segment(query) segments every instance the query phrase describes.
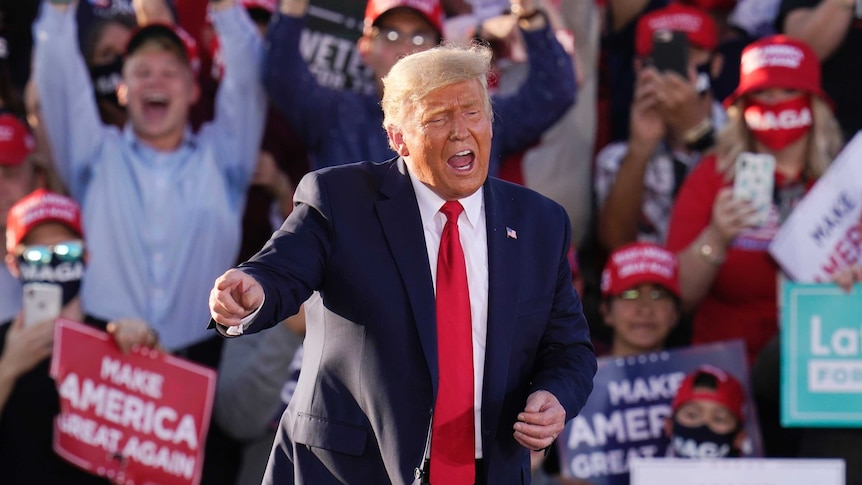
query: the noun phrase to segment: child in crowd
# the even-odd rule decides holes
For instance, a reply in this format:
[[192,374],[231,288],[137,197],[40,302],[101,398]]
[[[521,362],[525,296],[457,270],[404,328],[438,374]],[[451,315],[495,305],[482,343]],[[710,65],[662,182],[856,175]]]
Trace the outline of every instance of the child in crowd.
[[687,376],[680,385],[672,405],[672,416],[666,422],[665,431],[672,442],[668,452],[674,456],[692,458],[719,458],[740,456],[746,437],[744,426],[744,410],[745,394],[743,388],[738,380],[720,368],[708,365],[703,365]]
[[680,299],[677,259],[675,255],[657,245],[649,243],[634,243],[619,248],[611,254],[602,274],[601,285],[603,300],[599,307],[605,323],[614,330],[609,354],[616,356],[628,356],[659,351],[665,348],[665,341],[680,319],[679,303]]

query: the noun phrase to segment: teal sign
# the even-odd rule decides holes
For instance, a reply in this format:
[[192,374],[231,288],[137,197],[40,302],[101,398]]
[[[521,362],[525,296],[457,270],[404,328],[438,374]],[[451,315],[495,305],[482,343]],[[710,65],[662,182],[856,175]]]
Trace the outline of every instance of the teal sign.
[[834,284],[800,284],[785,281],[782,285],[781,316],[781,354],[782,366],[781,395],[782,399],[781,422],[786,426],[862,427],[862,284],[856,284],[849,294]]

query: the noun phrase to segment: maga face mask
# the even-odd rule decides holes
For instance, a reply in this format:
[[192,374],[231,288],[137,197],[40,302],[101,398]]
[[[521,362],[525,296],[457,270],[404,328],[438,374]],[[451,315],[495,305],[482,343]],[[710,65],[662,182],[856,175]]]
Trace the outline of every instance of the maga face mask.
[[65,307],[79,292],[84,270],[84,250],[82,241],[66,241],[51,246],[39,245],[30,245],[25,247],[23,251],[17,258],[21,284],[36,282],[55,284],[61,287],[63,296],[62,302]]
[[117,88],[122,78],[123,57],[118,56],[110,63],[92,66],[89,70],[97,99],[104,99],[117,106],[120,106],[117,95]]
[[753,99],[749,99],[744,110],[744,116],[745,122],[754,137],[770,149],[778,151],[796,141],[809,132],[813,123],[810,97],[806,95],[796,97],[774,104],[766,104]]
[[683,426],[674,420],[673,427],[671,445],[675,456],[690,458],[720,458],[729,456],[733,450],[733,442],[738,430],[723,434],[714,433],[706,424],[692,428]]

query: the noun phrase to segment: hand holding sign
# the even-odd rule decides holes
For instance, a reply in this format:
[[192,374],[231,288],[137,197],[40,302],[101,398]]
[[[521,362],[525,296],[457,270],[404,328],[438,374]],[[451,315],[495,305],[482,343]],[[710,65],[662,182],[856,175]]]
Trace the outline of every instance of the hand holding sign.
[[51,374],[57,383],[60,400],[60,412],[55,422],[54,449],[60,456],[85,470],[105,476],[116,483],[197,484],[200,480],[204,446],[214,398],[215,371],[167,354],[144,348],[123,353],[107,334],[86,325],[63,319],[57,319]]

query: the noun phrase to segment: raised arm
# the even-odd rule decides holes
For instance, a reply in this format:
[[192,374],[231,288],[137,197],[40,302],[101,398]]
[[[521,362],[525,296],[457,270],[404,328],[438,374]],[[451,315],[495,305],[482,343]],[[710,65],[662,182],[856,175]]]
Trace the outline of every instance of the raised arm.
[[234,4],[233,0],[211,1],[211,15],[220,41],[225,63],[225,74],[216,93],[215,119],[202,130],[202,134],[217,147],[214,154],[219,164],[227,173],[235,193],[243,195],[256,165],[264,126],[267,100],[260,79],[260,72],[263,56],[263,40],[244,8]]
[[79,49],[75,12],[76,2],[66,5],[45,2],[41,10],[40,16],[32,28],[36,44],[33,65],[33,75],[40,100],[42,119],[52,151],[56,169],[74,197],[80,197],[86,178],[86,174],[92,162],[99,157],[94,156],[100,148],[106,130],[99,117],[89,74]]
[[495,120],[494,125],[494,137],[504,140],[500,154],[502,159],[514,153],[524,150],[540,139],[543,133],[561,118],[575,101],[576,87],[572,57],[561,46],[544,15],[540,12],[533,15],[527,11],[528,18],[522,19],[518,23],[526,45],[529,65],[528,75],[519,89],[513,95],[494,97]]
[[845,38],[854,18],[855,0],[822,0],[815,8],[798,8],[790,10],[785,16],[781,28],[785,34],[800,39],[809,45],[817,54],[820,59],[824,60],[831,56]]
[[279,12],[270,25],[267,36],[267,49],[264,68],[263,81],[271,100],[301,137],[311,153],[319,147],[335,116],[342,94],[337,90],[325,87],[318,83],[300,52],[300,40],[304,26],[308,0],[281,0]]
[[631,110],[629,138],[624,147],[617,144],[611,145],[601,152],[597,159],[596,184],[595,184],[599,213],[597,222],[599,241],[608,252],[637,239],[639,222],[642,212],[646,169],[660,143],[667,133],[664,120],[660,112],[656,89],[658,73],[652,69],[644,69],[637,77],[634,98]]

